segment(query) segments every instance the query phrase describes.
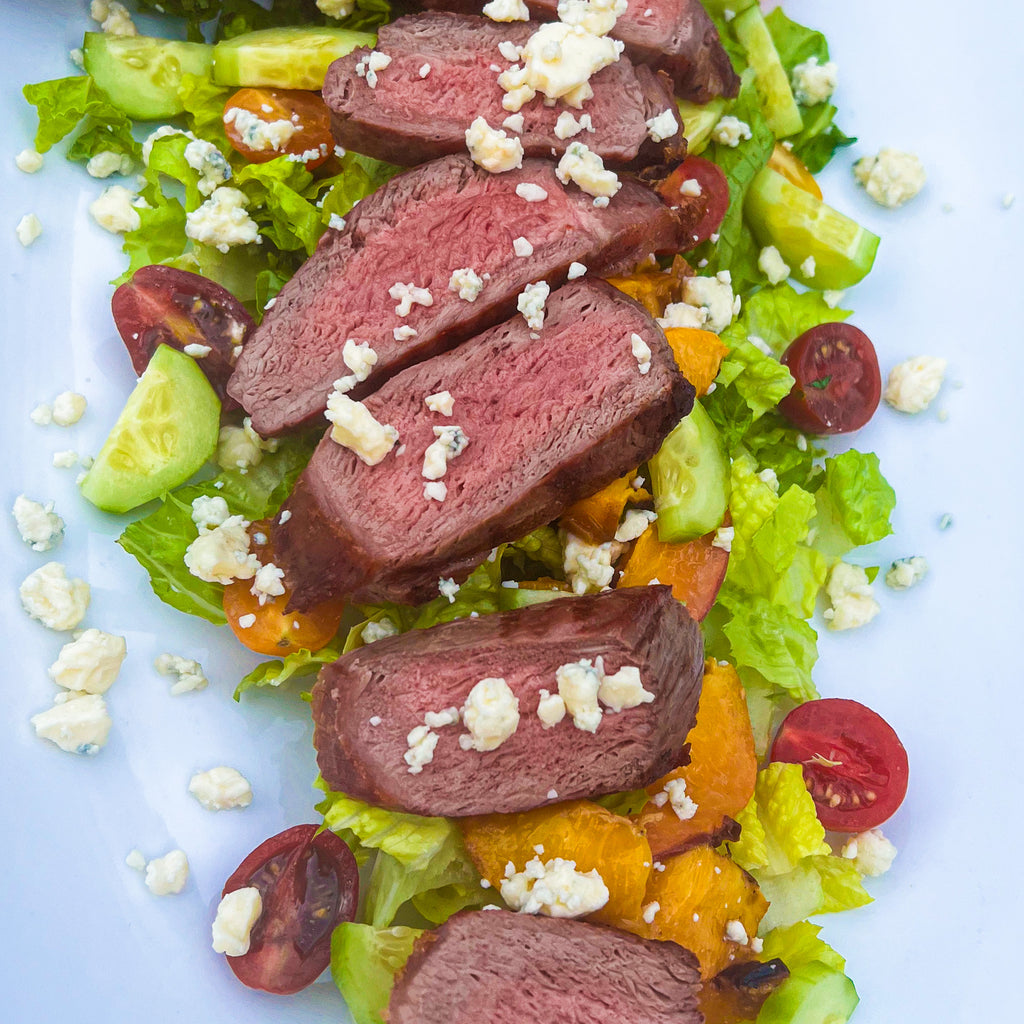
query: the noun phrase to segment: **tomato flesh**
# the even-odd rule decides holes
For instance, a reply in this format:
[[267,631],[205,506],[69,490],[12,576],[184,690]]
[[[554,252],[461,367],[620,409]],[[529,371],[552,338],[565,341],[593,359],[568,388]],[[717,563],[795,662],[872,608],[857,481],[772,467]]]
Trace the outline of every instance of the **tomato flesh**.
[[865,425],[877,409],[881,395],[881,377],[875,349],[869,338],[857,328],[845,323],[824,323],[811,328],[791,343],[780,360],[791,372],[795,381],[792,391],[779,404],[779,411],[800,430],[815,434],[834,434],[854,431]]
[[876,712],[853,700],[830,698],[810,701],[794,709],[784,720],[771,750],[771,761],[801,764],[806,784],[815,801],[819,819],[826,829],[841,832],[859,832],[879,826],[898,809],[906,794],[909,770],[906,752],[895,732]]
[[[230,97],[224,107],[224,129],[233,148],[249,162],[260,163],[269,161],[286,154],[297,156],[310,155],[302,161],[308,171],[326,162],[333,153],[334,142],[330,127],[330,111],[318,94],[302,90],[243,88]],[[294,127],[276,133],[264,127],[282,121],[288,122]]]
[[240,301],[219,284],[198,274],[163,265],[149,265],[136,270],[131,279],[117,288],[111,300],[113,318],[138,376],[142,375],[159,345],[163,343],[182,352],[188,345],[199,345],[211,350],[196,361],[228,409],[237,405],[226,395],[226,384],[233,370],[238,346],[243,345],[254,327],[254,321]]
[[[256,652],[279,657],[302,650],[317,651],[327,645],[337,633],[345,608],[343,599],[330,600],[303,612],[287,611],[291,594],[286,586],[284,593],[261,604],[257,595],[252,593],[252,580],[235,580],[224,587],[223,608],[231,629],[243,645]],[[263,565],[275,561],[269,537],[271,526],[269,519],[253,522],[249,530],[252,548]],[[242,620],[251,624],[243,627]]]
[[[673,207],[691,203],[702,203],[704,212],[692,233],[692,241],[685,249],[693,248],[710,238],[720,228],[729,204],[729,189],[725,174],[716,164],[700,157],[689,157],[674,169],[667,179],[659,186],[658,190],[663,199]],[[700,185],[700,194],[696,196],[687,196],[680,191],[683,183],[693,179]]]
[[265,841],[252,851],[225,883],[222,896],[247,886],[259,889],[263,908],[251,932],[249,951],[241,956],[227,958],[232,971],[246,986],[277,994],[292,994],[311,984],[329,964],[331,933],[337,924],[354,919],[358,901],[359,876],[356,861],[344,841],[330,831],[317,832],[317,826],[311,824],[292,827]]

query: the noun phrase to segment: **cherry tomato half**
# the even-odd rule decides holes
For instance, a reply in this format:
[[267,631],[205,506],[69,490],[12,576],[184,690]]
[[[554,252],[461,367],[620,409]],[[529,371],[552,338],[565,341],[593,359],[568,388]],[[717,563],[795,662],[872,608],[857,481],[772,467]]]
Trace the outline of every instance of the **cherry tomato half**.
[[875,349],[869,338],[857,328],[845,323],[826,323],[811,328],[790,344],[780,359],[795,378],[794,388],[779,404],[779,411],[800,430],[816,434],[836,434],[857,430],[868,422],[878,406],[881,394],[881,377]]
[[830,698],[810,701],[792,710],[784,720],[771,750],[771,761],[801,764],[805,781],[815,801],[820,822],[828,829],[841,832],[861,832],[881,824],[895,812],[905,798],[908,782],[908,762],[906,752],[894,730],[875,712],[854,700]]
[[795,154],[780,143],[776,143],[768,162],[768,166],[782,175],[794,185],[819,199],[823,199],[823,194],[817,182],[809,170]]
[[[692,231],[693,242],[685,248],[692,248],[709,238],[719,229],[729,204],[729,189],[725,173],[714,162],[698,157],[689,157],[676,167],[658,189],[661,196],[670,206],[699,201],[703,203],[703,215]],[[680,191],[684,182],[695,180],[700,188],[699,196],[689,197]]]
[[163,265],[149,265],[136,270],[131,279],[117,288],[111,300],[113,318],[130,356],[136,373],[141,376],[158,346],[163,343],[182,351],[189,345],[200,345],[211,350],[196,361],[229,409],[236,404],[226,396],[226,383],[232,372],[237,347],[243,344],[254,327],[254,322],[242,303],[216,282],[197,274]]
[[[307,171],[322,165],[333,153],[334,142],[330,127],[330,111],[318,94],[309,91],[262,88],[242,88],[229,98],[224,107],[224,129],[233,148],[247,160],[254,163],[266,162],[285,154],[317,154],[304,161]],[[282,121],[288,122],[292,127],[274,125]]]
[[329,964],[331,933],[338,923],[354,920],[358,899],[359,876],[356,862],[346,843],[331,831],[317,832],[317,826],[310,824],[292,827],[265,841],[250,853],[226,882],[221,896],[244,887],[256,887],[260,892],[263,909],[251,932],[249,951],[242,956],[226,958],[233,972],[246,986],[277,994],[292,994],[311,984]]
[[[330,600],[303,612],[286,611],[290,598],[290,590],[260,605],[258,596],[252,594],[252,580],[235,580],[224,587],[223,608],[231,628],[242,644],[256,652],[279,657],[301,650],[317,651],[327,645],[337,632],[346,605],[342,599]],[[253,549],[264,566],[275,560],[269,537],[271,525],[268,520],[253,522],[249,530]],[[243,627],[242,620],[251,624]]]

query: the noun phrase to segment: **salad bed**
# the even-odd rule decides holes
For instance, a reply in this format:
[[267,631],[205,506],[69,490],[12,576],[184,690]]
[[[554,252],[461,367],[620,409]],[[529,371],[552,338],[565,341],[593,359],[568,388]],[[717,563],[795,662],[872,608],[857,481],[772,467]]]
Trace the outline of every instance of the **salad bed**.
[[[412,933],[391,925],[407,901],[430,923],[489,899],[480,876],[498,886],[501,878],[486,856],[519,860],[501,852],[542,828],[546,846],[585,870],[597,836],[628,830],[638,855],[631,859],[614,840],[593,866],[607,880],[640,866],[614,893],[631,906],[613,918],[641,930],[642,904],[673,909],[652,931],[694,949],[708,977],[751,942],[720,941],[730,921],[741,920],[746,936],[764,932],[762,959],[782,958],[791,975],[761,1012],[763,1020],[786,1020],[794,999],[810,1006],[821,991],[838,1006],[849,1000],[839,956],[822,944],[806,917],[868,902],[855,859],[834,856],[800,770],[779,757],[755,774],[784,713],[818,697],[811,675],[817,652],[809,620],[835,559],[886,535],[895,499],[873,455],[850,451],[830,456],[776,410],[793,389],[793,375],[779,356],[800,334],[847,317],[818,292],[771,284],[759,266],[758,214],[743,217],[744,198],[758,195],[775,148],[764,97],[749,74],[737,99],[724,108],[751,127],[751,139],[736,147],[714,142],[702,153],[724,171],[731,199],[719,231],[686,257],[703,275],[729,270],[741,313],[713,342],[683,327],[668,329],[678,360],[701,394],[702,451],[717,454],[732,530],[724,581],[713,572],[725,504],[701,514],[718,520],[691,540],[664,539],[662,527],[674,524],[669,508],[685,465],[670,445],[638,475],[650,480],[659,524],[641,535],[622,563],[622,584],[668,583],[693,610],[712,588],[704,626],[709,661],[699,722],[718,719],[701,758],[701,732],[691,736],[691,765],[679,771],[702,816],[675,820],[652,802],[664,785],[605,804],[545,808],[549,821],[506,821],[459,827],[450,822],[409,818],[328,792],[317,808],[360,858],[374,856],[363,924],[340,925],[333,939],[335,977],[358,1019],[375,1020]],[[150,147],[138,225],[124,236],[130,274],[156,261],[204,273],[248,304],[257,319],[327,226],[396,170],[348,153],[324,172],[285,157],[254,165],[235,156],[232,182],[243,190],[264,244],[223,253],[189,240],[184,219],[202,203],[201,177],[185,158],[186,136],[169,133]],[[230,621],[245,644],[255,640],[236,620],[254,611],[232,610],[230,591],[189,574],[183,556],[196,535],[193,500],[223,496],[232,512],[254,522],[274,516],[309,456],[308,439],[270,442],[255,461],[167,494],[159,507],[127,528],[120,543],[147,567],[157,594],[175,607],[219,623]],[[359,608],[359,620],[315,651],[300,647],[242,679],[239,694],[254,686],[280,686],[364,642],[368,622],[400,632],[566,592],[565,535],[547,527],[501,549],[457,591],[416,608],[387,605]],[[125,115],[87,78],[28,88],[42,115],[39,149],[79,123],[70,110],[90,117],[68,154],[88,160],[118,138],[123,154],[137,160],[143,155]],[[562,527],[595,544],[610,543],[625,508],[650,506],[652,495],[630,478],[571,509]],[[219,119],[230,92],[186,73],[179,88],[187,130],[231,153]],[[679,296],[687,272],[679,265],[644,269],[614,282],[658,315]],[[764,21],[787,71],[812,54],[827,62],[825,40],[775,13]],[[719,897],[706,868],[710,862],[734,874],[730,895],[751,900],[750,916],[709,921],[700,935],[683,925]],[[846,138],[812,107],[791,151],[815,171]],[[747,767],[742,786],[731,769],[724,779],[736,789],[718,807],[714,783],[701,798],[701,775],[735,765],[742,747]],[[659,827],[669,828],[665,871],[643,872],[644,859],[657,862]],[[740,71],[748,56],[724,21],[718,24]],[[743,832],[721,833],[728,817],[739,822]],[[761,897],[746,879],[727,863],[751,873]],[[261,622],[275,650],[274,624]]]

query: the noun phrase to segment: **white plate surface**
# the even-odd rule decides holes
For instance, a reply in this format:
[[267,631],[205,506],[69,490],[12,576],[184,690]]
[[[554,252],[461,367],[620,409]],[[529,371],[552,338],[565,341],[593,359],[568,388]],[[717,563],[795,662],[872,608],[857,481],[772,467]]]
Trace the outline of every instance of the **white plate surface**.
[[[900,733],[912,761],[910,795],[886,830],[901,850],[892,872],[868,885],[878,901],[866,909],[825,919],[825,937],[844,953],[862,997],[858,1024],[904,1021],[972,1022],[1013,1019],[1022,901],[1018,867],[1023,830],[1017,792],[1024,684],[1019,642],[1024,576],[1020,519],[1023,473],[1020,388],[1024,372],[1021,289],[1024,157],[1019,134],[1021,7],[1003,0],[964,6],[951,0],[874,0],[828,5],[792,0],[790,14],[825,31],[841,69],[840,124],[861,139],[821,176],[827,199],[883,236],[875,271],[849,298],[855,322],[875,340],[883,367],[922,352],[949,358],[948,381],[932,410],[912,419],[883,408],[853,443],[878,453],[899,497],[892,535],[866,563],[924,553],[933,569],[922,587],[901,595],[879,587],[882,615],[862,631],[822,638],[816,681],[823,694],[858,698],[883,714]],[[305,704],[258,692],[239,706],[230,697],[237,678],[253,663],[225,632],[162,606],[138,565],[113,543],[123,523],[95,511],[76,495],[75,471],[51,468],[56,449],[95,454],[134,380],[109,314],[110,281],[123,267],[116,242],[91,222],[86,207],[103,187],[53,151],[34,177],[17,171],[12,158],[34,135],[34,114],[19,96],[22,83],[75,73],[66,56],[87,27],[86,4],[72,0],[5,5],[0,105],[5,132],[0,164],[3,348],[2,504],[8,510],[19,493],[55,502],[69,529],[56,557],[94,588],[87,624],[126,635],[130,654],[108,699],[114,724],[109,745],[93,760],[68,755],[34,737],[27,718],[50,704],[55,690],[45,671],[66,639],[27,619],[17,599],[17,583],[48,558],[24,548],[6,511],[0,606],[8,652],[0,743],[0,835],[4,844],[0,956],[5,1022],[34,1022],[333,1021],[346,1019],[340,999],[326,980],[290,1000],[242,989],[209,945],[209,925],[223,881],[252,846],[288,825],[313,819],[315,767]],[[885,144],[918,152],[930,173],[925,192],[900,212],[875,207],[851,182],[851,163]],[[257,793],[250,809],[212,815],[185,791],[192,772],[223,763],[241,769]],[[192,878],[180,897],[155,898],[123,860],[134,846],[155,857],[179,845],[190,855]],[[198,658],[212,681],[208,690],[172,699],[151,661],[164,650]],[[27,417],[34,405],[70,387],[89,397],[87,416],[73,428],[37,427]],[[45,234],[27,250],[14,237],[14,224],[27,211],[40,216]],[[1022,198],[1007,210],[1001,201],[1014,191]],[[944,513],[954,516],[950,530],[937,528]]]

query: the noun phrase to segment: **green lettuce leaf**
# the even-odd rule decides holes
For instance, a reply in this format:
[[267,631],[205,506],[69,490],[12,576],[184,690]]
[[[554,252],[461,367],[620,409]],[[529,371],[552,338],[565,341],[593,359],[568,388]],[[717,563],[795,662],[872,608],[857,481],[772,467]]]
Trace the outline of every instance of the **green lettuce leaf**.
[[743,826],[740,841],[728,844],[730,854],[741,867],[766,877],[784,874],[790,871],[806,858],[830,853],[824,830],[817,817],[813,798],[807,790],[800,765],[774,762],[758,772],[754,795],[738,819]]
[[878,456],[874,453],[863,453],[852,449],[839,455],[826,459],[823,484],[817,493],[816,534],[813,547],[830,557],[839,557],[854,547],[879,541],[892,532],[890,518],[896,503],[895,492],[881,473]]
[[[460,832],[455,824],[445,818],[430,818],[386,810],[329,790],[321,778],[315,784],[327,794],[315,809],[323,815],[325,825],[345,839],[359,859],[365,860],[370,851],[377,851],[367,896],[366,915],[374,926],[380,928],[390,925],[400,907],[410,900],[420,896],[422,905],[436,914],[444,908],[453,913],[475,899],[482,901],[480,877],[465,849]],[[431,900],[421,899],[432,892]]]
[[101,150],[113,151],[140,159],[141,150],[131,133],[131,121],[107,97],[90,76],[83,75],[26,85],[23,90],[24,97],[36,107],[39,123],[34,144],[36,151],[45,153],[83,123],[83,133],[68,152],[69,159],[86,161]]
[[815,698],[818,694],[811,677],[811,671],[817,659],[817,634],[809,624],[783,607],[773,604],[766,598],[737,594],[729,588],[723,588],[719,600],[733,617],[721,628],[730,645],[730,657],[743,677],[745,669],[754,671],[765,681],[781,689],[800,702]]
[[355,1024],[383,1024],[383,1016],[388,1004],[396,975],[408,959],[422,930],[400,926],[388,929],[376,929],[369,925],[345,922],[335,927],[331,941],[331,974],[334,982],[345,1001]]
[[205,582],[190,574],[184,563],[185,550],[199,532],[191,520],[192,501],[200,495],[224,497],[231,512],[252,520],[269,517],[280,507],[312,453],[312,443],[306,439],[290,438],[282,441],[277,452],[265,454],[261,463],[243,474],[236,470],[228,470],[205,482],[182,487],[167,495],[154,511],[130,524],[121,534],[118,543],[138,560],[150,575],[151,585],[158,597],[176,609],[199,616],[219,625],[226,622],[222,607],[223,586]]
[[114,285],[119,285],[130,279],[137,269],[150,264],[168,262],[182,254],[189,243],[185,233],[186,211],[177,198],[165,197],[155,204],[151,204],[149,208],[138,208],[140,223],[138,229],[125,233],[122,248],[129,258],[129,264],[124,273],[114,280]]
[[748,124],[753,137],[734,148],[711,141],[702,155],[718,164],[725,173],[729,187],[729,206],[719,230],[717,243],[706,242],[691,254],[694,260],[708,259],[708,275],[729,269],[734,292],[742,293],[752,285],[764,283],[766,279],[756,264],[760,248],[743,218],[743,203],[751,181],[767,163],[776,141],[761,112],[753,77],[748,75],[744,79],[740,92],[729,113]]
[[178,96],[184,108],[184,116],[188,129],[196,135],[216,145],[226,157],[231,158],[234,153],[224,129],[223,118],[224,108],[231,91],[215,84],[210,78],[187,73],[182,75],[178,90]]
[[321,206],[321,217],[324,224],[328,223],[332,215],[346,216],[359,200],[370,194],[403,169],[397,166],[355,153],[346,153],[341,160],[341,171],[333,176],[319,180],[317,184],[318,200]]
[[[838,108],[826,102],[809,107],[799,104],[804,126],[801,132],[789,140],[793,143],[793,151],[805,164],[812,173],[817,173],[828,163],[837,148],[851,145],[857,140],[844,134],[833,122]],[[821,65],[829,61],[829,51],[825,36],[788,18],[781,8],[776,8],[764,18],[783,65],[790,75],[795,66],[814,56]]]
[[804,920],[788,926],[774,929],[764,937],[762,957],[765,961],[777,958],[782,960],[791,971],[795,970],[811,962],[819,962],[840,971],[845,969],[845,959],[818,936],[822,927]]
[[249,213],[259,226],[261,235],[282,250],[303,252],[307,256],[312,253],[324,229],[319,211],[313,202],[304,197],[303,192],[314,180],[301,162],[282,156],[261,164],[246,164],[236,174],[231,184],[243,191],[249,200]]
[[255,687],[280,687],[289,680],[315,674],[323,664],[331,664],[343,653],[331,644],[313,653],[305,649],[289,654],[285,658],[262,662],[242,678],[234,692],[234,698],[237,702],[244,692]]
[[791,342],[811,328],[826,323],[846,321],[853,311],[828,307],[819,291],[797,292],[790,284],[784,283],[777,286],[763,288],[746,300],[738,322],[744,332],[744,337],[755,336],[761,338],[777,355],[781,355]]

